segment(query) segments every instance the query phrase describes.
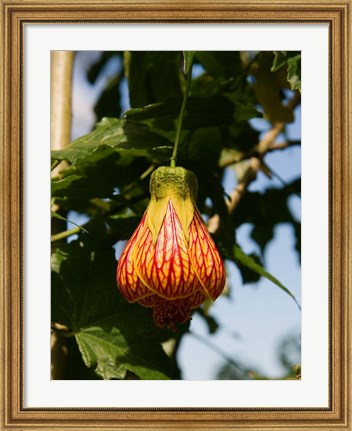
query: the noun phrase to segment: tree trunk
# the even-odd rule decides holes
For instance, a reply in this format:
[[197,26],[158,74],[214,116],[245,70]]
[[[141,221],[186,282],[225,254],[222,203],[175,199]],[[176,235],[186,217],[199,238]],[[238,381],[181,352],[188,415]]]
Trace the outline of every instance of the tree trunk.
[[[74,52],[66,51],[51,51],[51,150],[57,150],[62,149],[70,143],[71,139],[71,120],[72,76]],[[67,339],[56,332],[52,332],[51,337],[51,379],[56,380],[65,379],[68,349],[67,346]],[[51,235],[55,234],[67,229],[66,222],[53,217],[51,227]],[[52,171],[52,176],[58,175],[63,166],[63,162]],[[65,214],[56,206],[51,209],[65,217]]]

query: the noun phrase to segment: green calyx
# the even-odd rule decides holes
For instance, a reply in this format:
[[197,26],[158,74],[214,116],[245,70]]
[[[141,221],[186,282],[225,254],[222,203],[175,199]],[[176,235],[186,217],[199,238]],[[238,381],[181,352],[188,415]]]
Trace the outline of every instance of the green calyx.
[[166,197],[176,197],[182,200],[191,199],[194,204],[196,202],[198,190],[198,182],[194,173],[182,167],[173,167],[163,166],[155,170],[151,176],[150,185],[150,191],[152,199],[160,200]]
[[153,172],[150,182],[150,188],[151,198],[147,211],[146,222],[151,232],[153,243],[155,244],[167,211],[169,201],[171,201],[173,207],[181,224],[184,237],[188,243],[189,232],[189,228],[193,218],[194,214],[198,188],[198,182],[194,173],[181,167],[160,167]]

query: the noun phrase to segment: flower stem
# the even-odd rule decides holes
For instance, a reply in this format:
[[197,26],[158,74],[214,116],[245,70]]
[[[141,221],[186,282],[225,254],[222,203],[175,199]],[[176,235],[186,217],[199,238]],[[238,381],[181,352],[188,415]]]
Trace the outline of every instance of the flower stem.
[[193,58],[189,67],[186,73],[186,86],[183,98],[180,114],[178,119],[177,126],[175,142],[172,155],[170,159],[170,167],[176,167],[177,154],[179,145],[182,126],[183,121],[186,110],[187,101],[188,99],[191,82],[192,74]]

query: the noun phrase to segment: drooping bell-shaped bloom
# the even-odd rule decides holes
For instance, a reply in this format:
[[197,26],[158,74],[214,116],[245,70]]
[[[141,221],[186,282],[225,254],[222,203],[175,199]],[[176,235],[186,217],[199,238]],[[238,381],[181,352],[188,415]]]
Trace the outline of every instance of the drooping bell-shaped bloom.
[[130,302],[137,302],[143,306],[153,308],[153,318],[156,325],[160,327],[167,325],[175,330],[175,323],[183,323],[190,319],[192,310],[208,299],[215,300],[222,292],[225,282],[225,272],[223,263],[216,247],[195,204],[198,186],[196,177],[192,172],[180,167],[159,167],[151,176],[150,187],[151,199],[139,225],[128,242],[119,260],[117,270],[117,281],[120,292]]

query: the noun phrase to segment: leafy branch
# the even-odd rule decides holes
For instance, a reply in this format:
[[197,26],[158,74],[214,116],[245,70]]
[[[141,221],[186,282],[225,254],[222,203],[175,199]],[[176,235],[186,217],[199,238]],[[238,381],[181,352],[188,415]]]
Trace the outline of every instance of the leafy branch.
[[[139,222],[148,202],[148,176],[159,166],[177,163],[195,172],[199,182],[198,206],[202,213],[209,215],[209,230],[218,234],[220,249],[224,237],[232,238],[231,259],[236,260],[244,283],[258,281],[260,276],[266,277],[285,291],[285,286],[265,270],[259,257],[245,254],[233,244],[235,228],[248,221],[252,213],[253,232],[268,227],[273,230],[275,224],[288,221],[294,227],[297,241],[300,228],[287,209],[286,202],[293,189],[299,190],[299,180],[263,194],[246,193],[260,170],[275,176],[275,172],[264,162],[266,154],[299,145],[298,141],[277,142],[285,123],[292,121],[294,104],[300,102],[295,95],[290,107],[285,105],[285,91],[288,87],[284,65],[275,73],[269,72],[274,53],[249,54],[247,64],[238,52],[183,52],[186,80],[181,70],[182,52],[140,52],[118,53],[103,53],[97,67],[92,66],[95,81],[112,56],[119,59],[115,77],[96,101],[97,123],[95,129],[65,147],[56,148],[52,153],[52,203],[55,207],[53,216],[62,222],[59,230],[53,231],[52,282],[52,328],[58,341],[62,339],[70,356],[59,363],[68,363],[74,374],[64,378],[110,378],[125,379],[131,377],[145,379],[181,378],[178,349],[188,328],[184,327],[177,335],[153,328],[149,310],[126,302],[119,294],[116,284],[116,243],[129,239]],[[222,175],[223,168],[245,160],[245,171],[227,200],[223,200]],[[262,106],[265,115],[272,123],[272,129],[260,140],[249,119],[263,117],[257,108],[258,104]],[[67,211],[75,211],[90,219],[85,225],[67,229]],[[209,308],[197,309],[208,326],[210,335],[224,326],[207,313]],[[235,366],[237,361],[205,339],[201,341]],[[123,113],[123,96],[125,76],[127,80],[130,109]],[[193,56],[195,64],[205,70],[200,75],[191,79]],[[272,238],[269,233],[264,240],[256,240],[260,248]],[[75,233],[79,238],[68,243],[64,240]],[[234,212],[236,216],[224,227],[228,215]],[[247,78],[255,74],[257,87]],[[283,71],[285,80],[283,84],[277,80]],[[244,366],[238,373],[250,371]],[[227,148],[227,159],[221,156]],[[58,361],[53,356],[54,370]]]
[[[258,144],[255,149],[255,156],[251,156],[249,159],[247,168],[236,186],[229,196],[229,198],[226,203],[229,214],[233,214],[243,195],[247,190],[249,186],[256,178],[259,171],[263,169],[262,161],[263,157],[274,148],[275,148],[275,141],[279,134],[283,131],[284,123],[275,123],[272,127],[265,135],[263,139]],[[218,214],[215,214],[208,222],[208,229],[211,233],[215,233],[219,228],[220,222],[220,218]],[[300,103],[301,98],[299,93],[295,93],[288,104],[288,108],[293,111],[296,106]],[[276,144],[277,146],[280,145],[278,149],[283,149],[282,144]]]

